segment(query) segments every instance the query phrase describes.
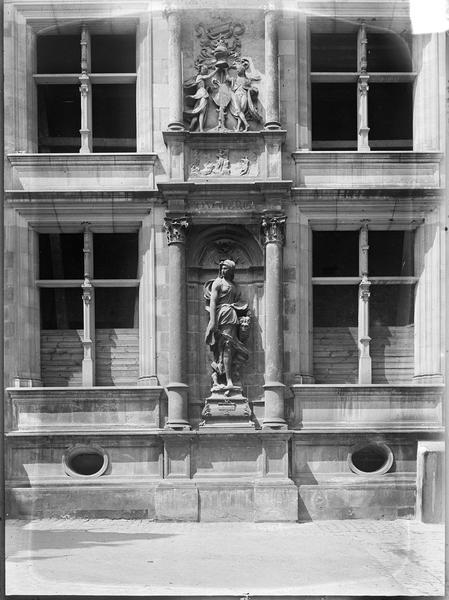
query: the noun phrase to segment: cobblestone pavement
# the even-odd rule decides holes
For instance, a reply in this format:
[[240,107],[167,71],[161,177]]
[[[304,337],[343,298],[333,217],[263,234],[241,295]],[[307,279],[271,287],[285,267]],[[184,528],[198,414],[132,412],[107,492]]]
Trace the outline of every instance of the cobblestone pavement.
[[146,521],[64,519],[46,519],[31,521],[10,520],[7,524],[7,560],[6,577],[8,594],[181,595],[303,595],[444,596],[444,532],[442,525],[427,525],[411,520],[383,521],[325,521],[301,524],[259,523],[157,523]]

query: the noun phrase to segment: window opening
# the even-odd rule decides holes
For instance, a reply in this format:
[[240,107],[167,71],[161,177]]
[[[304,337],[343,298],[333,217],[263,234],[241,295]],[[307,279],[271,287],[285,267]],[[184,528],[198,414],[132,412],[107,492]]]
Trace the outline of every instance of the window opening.
[[391,450],[386,444],[373,442],[368,444],[361,444],[355,447],[348,455],[348,463],[350,468],[354,473],[362,475],[364,474],[379,475],[387,473],[392,467],[394,458]]
[[413,260],[414,232],[405,230],[371,231],[364,223],[359,231],[313,231],[313,342],[315,379],[317,383],[406,383],[413,377],[415,278]]
[[[138,232],[93,233],[86,224],[82,232],[72,233],[39,233],[39,278],[36,283],[40,289],[41,327],[48,332],[45,337],[47,353],[64,351],[67,370],[74,367],[74,362],[81,352],[84,356],[77,372],[68,372],[66,379],[75,381],[81,368],[83,385],[95,385],[95,343],[97,330],[109,330],[101,333],[101,378],[108,376],[109,385],[115,383],[112,367],[114,360],[121,367],[113,367],[118,372],[121,368],[125,373],[122,377],[126,379],[126,366],[129,362],[135,371],[136,356],[124,349],[128,341],[136,346],[136,334],[131,332],[120,334],[115,330],[138,328],[138,282],[137,275],[138,251]],[[119,347],[120,356],[110,350],[115,346]],[[61,330],[72,330],[60,335],[55,334]],[[51,377],[55,376],[52,369],[47,369]],[[73,330],[81,330],[75,337]]]
[[34,77],[37,86],[38,108],[38,152],[136,152],[136,43],[135,34],[90,35],[89,25],[83,25],[79,35],[40,35],[37,40],[37,71]]
[[413,84],[416,74],[412,71],[411,38],[406,34],[373,30],[362,21],[353,31],[338,31],[331,33],[311,32],[311,58],[312,150],[410,150],[413,146]]

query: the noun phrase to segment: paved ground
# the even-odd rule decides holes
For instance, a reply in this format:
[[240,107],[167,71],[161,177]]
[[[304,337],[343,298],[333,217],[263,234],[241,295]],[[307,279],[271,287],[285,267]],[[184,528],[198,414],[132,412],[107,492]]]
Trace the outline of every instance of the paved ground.
[[7,594],[174,595],[268,595],[390,595],[436,596],[444,594],[444,541],[442,525],[426,525],[413,521],[332,521],[298,524],[212,523],[156,523],[147,521],[59,519],[47,519],[32,521],[11,520],[7,524]]

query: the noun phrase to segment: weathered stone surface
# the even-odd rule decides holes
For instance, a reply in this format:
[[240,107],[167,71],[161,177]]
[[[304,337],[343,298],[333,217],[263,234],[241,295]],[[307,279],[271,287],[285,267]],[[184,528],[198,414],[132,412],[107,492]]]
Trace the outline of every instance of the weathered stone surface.
[[417,455],[417,481],[416,504],[416,518],[425,523],[444,523],[444,482],[446,474],[445,467],[445,449],[444,442],[440,441],[419,441]]
[[173,483],[165,482],[157,487],[155,491],[155,519],[161,521],[198,521],[198,491],[194,485],[186,483],[177,485]]

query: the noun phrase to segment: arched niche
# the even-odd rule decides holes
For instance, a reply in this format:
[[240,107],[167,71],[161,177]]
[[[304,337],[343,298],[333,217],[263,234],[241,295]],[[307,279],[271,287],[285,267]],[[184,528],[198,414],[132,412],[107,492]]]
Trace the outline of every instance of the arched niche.
[[236,264],[235,281],[239,286],[243,300],[248,302],[253,317],[248,345],[250,356],[248,361],[242,370],[244,391],[250,401],[254,402],[263,399],[264,350],[264,266],[263,249],[252,231],[242,225],[218,225],[216,226],[193,226],[189,232],[186,250],[187,268],[187,314],[188,380],[190,391],[190,417],[193,422],[200,419],[200,413],[205,398],[209,395],[211,383],[210,352],[204,341],[208,318],[203,295],[203,286],[209,280],[217,277],[220,260],[230,257]]

